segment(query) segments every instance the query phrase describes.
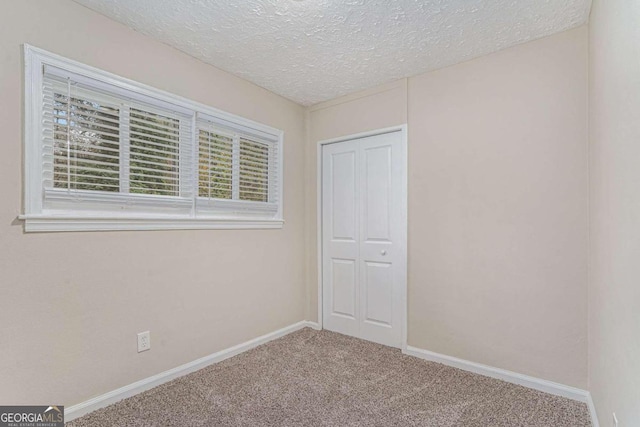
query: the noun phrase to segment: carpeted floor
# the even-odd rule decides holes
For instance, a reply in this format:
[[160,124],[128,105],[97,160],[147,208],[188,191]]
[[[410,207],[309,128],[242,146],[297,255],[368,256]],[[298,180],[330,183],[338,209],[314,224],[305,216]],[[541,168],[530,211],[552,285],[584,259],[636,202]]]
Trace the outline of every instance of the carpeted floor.
[[76,427],[103,426],[423,426],[437,427],[470,426],[476,427],[513,426],[591,427],[589,415],[585,404],[442,365],[403,355],[398,350],[334,333],[306,328],[242,354],[87,415],[66,425]]

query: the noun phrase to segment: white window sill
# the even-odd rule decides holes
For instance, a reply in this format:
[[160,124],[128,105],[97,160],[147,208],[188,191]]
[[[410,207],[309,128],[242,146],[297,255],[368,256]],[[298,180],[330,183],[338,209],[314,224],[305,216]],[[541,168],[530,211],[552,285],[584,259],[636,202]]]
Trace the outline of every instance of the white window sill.
[[194,230],[217,229],[282,229],[284,220],[269,219],[265,220],[247,219],[219,219],[197,218],[125,217],[111,218],[103,217],[39,215],[22,215],[18,218],[25,221],[25,232],[53,232],[76,231],[115,231],[138,230]]

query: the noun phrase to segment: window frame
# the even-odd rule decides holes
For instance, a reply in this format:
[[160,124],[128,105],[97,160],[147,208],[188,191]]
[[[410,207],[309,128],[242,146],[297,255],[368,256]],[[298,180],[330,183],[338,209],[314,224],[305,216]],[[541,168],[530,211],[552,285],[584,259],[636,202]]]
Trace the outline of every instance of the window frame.
[[[60,231],[156,230],[193,229],[270,229],[283,227],[283,131],[116,75],[25,44],[24,49],[24,139],[23,187],[24,191],[23,214],[18,217],[25,221],[25,232]],[[60,208],[46,208],[45,203],[45,194],[65,193],[46,188],[43,179],[43,86],[45,66],[54,67],[89,80],[92,84],[105,85],[110,92],[137,102],[154,101],[151,105],[190,115],[190,158],[184,158],[181,150],[180,165],[188,161],[191,168],[190,182],[192,193],[188,206],[183,204],[179,210],[163,209],[163,203],[171,204],[171,197],[166,196],[127,194],[106,194],[89,191],[82,198],[88,207],[81,209],[69,209],[69,195],[60,194]],[[243,135],[256,135],[273,145],[276,158],[269,157],[269,163],[277,166],[274,176],[269,176],[269,191],[275,191],[276,199],[272,202],[252,202],[240,200],[206,199],[209,209],[199,209],[198,157],[199,153],[198,122],[206,120],[217,126],[223,126]],[[129,199],[135,200],[140,209],[127,210],[105,209],[91,209],[91,200],[97,206]]]

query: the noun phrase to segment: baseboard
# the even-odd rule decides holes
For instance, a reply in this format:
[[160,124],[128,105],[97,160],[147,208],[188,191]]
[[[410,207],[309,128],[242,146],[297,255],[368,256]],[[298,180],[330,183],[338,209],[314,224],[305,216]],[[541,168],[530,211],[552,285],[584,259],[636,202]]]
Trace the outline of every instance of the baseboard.
[[596,410],[591,394],[589,392],[587,400],[587,405],[591,416],[592,424],[593,427],[599,427],[599,422]]
[[[317,322],[307,321],[302,321],[297,323],[185,364],[93,398],[81,403],[65,408],[65,421],[71,421],[84,415],[172,380],[252,349],[258,346],[306,327],[320,330],[321,326]],[[410,346],[406,346],[402,353],[412,356],[509,382],[552,394],[587,403],[592,420],[593,427],[599,427],[596,411],[591,395],[588,391],[533,377],[441,354]]]
[[426,360],[442,364],[489,377],[494,378],[540,391],[586,403],[591,417],[593,427],[599,427],[599,423],[594,403],[591,395],[589,391],[506,370],[485,365],[437,353],[411,346],[408,346],[401,351],[405,354]]
[[65,421],[71,421],[88,413],[107,406],[123,399],[133,396],[174,379],[196,371],[213,364],[247,351],[260,345],[306,327],[319,329],[317,322],[302,321],[297,323],[237,345],[220,351],[158,374],[136,382],[72,406],[65,407]]
[[318,322],[308,321],[306,321],[304,322],[306,327],[309,327],[315,330],[320,330],[322,329]]
[[490,377],[559,396],[586,403],[588,403],[589,393],[588,391],[565,385],[529,376],[506,370],[485,365],[429,351],[411,346],[407,346],[406,350],[402,350],[405,354],[457,368],[467,371]]

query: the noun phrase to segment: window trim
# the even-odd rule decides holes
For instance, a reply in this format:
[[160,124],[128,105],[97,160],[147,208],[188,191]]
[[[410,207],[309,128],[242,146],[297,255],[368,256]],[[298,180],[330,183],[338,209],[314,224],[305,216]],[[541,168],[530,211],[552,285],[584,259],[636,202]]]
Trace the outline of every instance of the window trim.
[[[23,186],[24,190],[23,213],[19,218],[25,221],[25,232],[62,231],[152,230],[201,229],[264,229],[283,228],[283,144],[284,134],[281,130],[247,119],[208,106],[63,57],[24,43],[24,141]],[[170,105],[179,111],[186,110],[193,112],[191,139],[193,160],[197,166],[198,147],[197,134],[197,117],[204,117],[220,124],[230,124],[234,127],[268,137],[277,147],[278,172],[273,184],[277,192],[277,211],[274,213],[267,209],[252,209],[252,202],[234,201],[218,208],[214,216],[196,216],[197,198],[197,175],[195,179],[195,195],[190,213],[185,215],[121,212],[66,211],[47,213],[43,211],[45,190],[42,180],[43,172],[41,159],[42,151],[42,103],[43,65],[48,65],[117,88],[135,99],[136,95],[140,97],[152,98],[162,104]],[[91,196],[99,203],[115,196],[95,193]],[[238,214],[238,210],[248,209],[247,214]]]

